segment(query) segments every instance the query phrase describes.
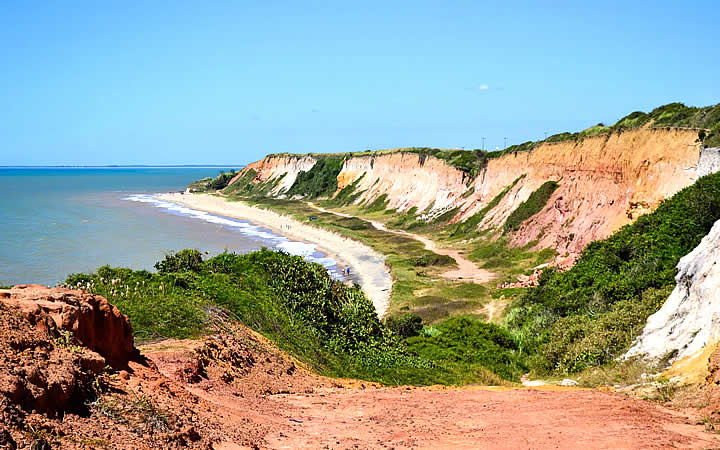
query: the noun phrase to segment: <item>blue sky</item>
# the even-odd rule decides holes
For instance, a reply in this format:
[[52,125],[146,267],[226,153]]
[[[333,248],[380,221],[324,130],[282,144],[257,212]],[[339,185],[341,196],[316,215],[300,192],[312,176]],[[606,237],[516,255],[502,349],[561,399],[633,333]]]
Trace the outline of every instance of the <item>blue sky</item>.
[[488,148],[539,138],[548,132],[576,131],[599,122],[612,122],[634,110],[646,110],[677,100],[696,107],[720,102],[720,38],[716,32],[720,14],[717,1],[591,2],[459,2],[388,1],[338,2],[227,1],[17,2],[3,0],[0,11],[0,165],[246,163],[273,152],[332,152],[412,146],[480,148],[484,136]]

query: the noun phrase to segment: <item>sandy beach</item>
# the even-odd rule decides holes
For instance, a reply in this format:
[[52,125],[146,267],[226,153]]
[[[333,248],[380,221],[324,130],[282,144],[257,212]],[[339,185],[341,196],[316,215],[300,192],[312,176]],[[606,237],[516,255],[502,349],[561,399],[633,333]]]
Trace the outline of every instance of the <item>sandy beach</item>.
[[365,244],[349,239],[332,232],[272,211],[255,207],[236,201],[229,202],[222,198],[208,194],[168,193],[158,195],[157,198],[190,208],[228,217],[245,220],[254,224],[267,228],[292,240],[310,243],[316,245],[317,249],[329,256],[348,265],[358,278],[361,288],[372,302],[380,318],[387,312],[392,286],[392,280],[389,269],[385,265],[383,256]]

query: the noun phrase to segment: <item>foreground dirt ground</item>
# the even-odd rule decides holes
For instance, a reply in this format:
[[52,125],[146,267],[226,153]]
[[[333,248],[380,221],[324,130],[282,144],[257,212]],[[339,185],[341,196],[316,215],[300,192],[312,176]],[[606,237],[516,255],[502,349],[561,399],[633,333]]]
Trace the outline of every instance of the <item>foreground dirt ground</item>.
[[0,448],[69,449],[105,448],[130,449],[352,448],[720,448],[720,435],[706,431],[720,429],[720,352],[714,352],[697,391],[687,404],[704,405],[703,409],[673,410],[615,393],[556,387],[526,389],[476,387],[456,388],[381,387],[368,382],[327,378],[315,374],[260,334],[233,322],[221,311],[214,311],[212,324],[216,333],[197,340],[164,340],[136,349],[128,319],[101,297],[68,289],[22,286],[0,292]]
[[[396,388],[381,388],[356,382],[322,378],[298,368],[291,378],[253,374],[237,383],[220,383],[211,379],[198,383],[184,384],[186,389],[217,409],[216,419],[232,425],[253,427],[260,448],[614,448],[719,448],[720,439],[705,430],[694,410],[685,414],[644,401],[632,399],[616,393],[568,388],[520,389],[471,387],[459,389],[402,387]],[[158,345],[143,350],[166,376],[181,382],[175,374],[187,359],[187,347],[179,340],[168,346]],[[230,440],[214,445],[219,449],[243,448],[242,444]]]

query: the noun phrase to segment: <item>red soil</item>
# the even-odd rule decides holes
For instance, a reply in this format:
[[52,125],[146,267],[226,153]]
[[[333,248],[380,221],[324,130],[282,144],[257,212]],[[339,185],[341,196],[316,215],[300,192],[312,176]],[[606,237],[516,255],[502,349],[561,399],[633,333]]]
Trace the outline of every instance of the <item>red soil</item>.
[[[287,363],[279,352],[260,367],[256,367],[228,384],[212,377],[195,384],[185,384],[185,388],[213,406],[220,420],[229,424],[244,420],[263,430],[261,447],[274,448],[580,448],[710,448],[720,446],[720,441],[699,424],[699,416],[679,413],[652,403],[609,392],[557,387],[530,389],[488,388],[420,388],[408,387],[384,388],[351,380],[334,380],[311,374],[300,367],[291,375],[267,371]],[[187,359],[189,349],[198,345],[187,341],[174,341],[163,347],[163,343],[144,349],[144,353],[154,361],[162,372],[180,382],[179,370]],[[215,448],[239,448],[232,438],[216,444]]]
[[[50,309],[38,311],[29,302],[17,310],[9,301],[0,302],[0,448],[136,448],[547,448],[719,448],[720,440],[698,420],[718,410],[713,400],[705,410],[682,413],[652,403],[612,393],[568,388],[523,389],[495,388],[383,388],[361,381],[330,379],[316,375],[261,336],[242,326],[221,325],[222,333],[199,341],[163,341],[141,349],[148,361],[133,357],[125,369],[103,369],[109,346],[90,350],[91,341],[67,340],[48,320],[47,311],[64,311],[43,295],[37,303]],[[110,308],[99,308],[109,313],[93,316],[119,321]],[[85,319],[70,307],[70,317]],[[707,386],[718,385],[712,376]],[[102,306],[104,298],[92,300]]]

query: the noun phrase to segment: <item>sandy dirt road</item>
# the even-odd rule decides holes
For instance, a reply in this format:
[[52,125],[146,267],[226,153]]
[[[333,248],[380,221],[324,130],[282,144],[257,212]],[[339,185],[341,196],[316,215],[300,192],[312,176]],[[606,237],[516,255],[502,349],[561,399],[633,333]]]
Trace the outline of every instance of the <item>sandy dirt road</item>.
[[[553,386],[522,388],[466,387],[462,388],[379,387],[368,382],[325,378],[298,368],[292,374],[280,369],[286,367],[288,359],[270,344],[262,344],[273,349],[258,353],[254,367],[240,368],[243,377],[228,385],[210,374],[210,379],[195,384],[184,381],[178,375],[192,357],[192,350],[199,345],[192,341],[164,341],[143,348],[143,353],[153,361],[162,373],[207,405],[207,413],[230,430],[240,428],[241,434],[253,436],[260,448],[297,449],[452,448],[535,448],[720,448],[719,435],[706,432],[699,411],[678,412],[647,401],[633,399],[617,393]],[[215,444],[216,449],[248,448],[229,437]]]
[[644,401],[634,400],[617,394],[588,390],[541,390],[519,389],[496,391],[481,388],[436,390],[422,389],[384,388],[386,389],[346,390],[323,393],[274,396],[279,412],[287,417],[289,427],[270,432],[265,438],[269,447],[278,448],[606,448],[717,448],[720,444],[717,437],[704,431],[695,419]]

